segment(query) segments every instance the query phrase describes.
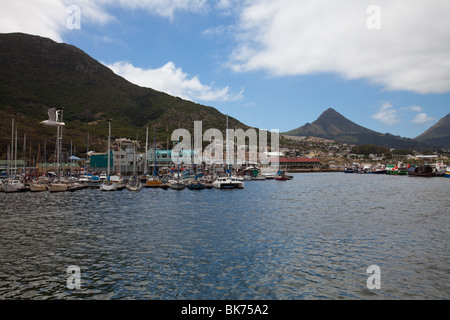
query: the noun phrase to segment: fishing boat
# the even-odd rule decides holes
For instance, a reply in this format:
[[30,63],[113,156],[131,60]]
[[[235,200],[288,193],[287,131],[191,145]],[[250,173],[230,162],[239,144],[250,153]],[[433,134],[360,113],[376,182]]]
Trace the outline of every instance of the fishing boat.
[[434,171],[436,176],[445,176],[446,170],[447,168],[441,160],[440,162],[436,162]]
[[386,174],[386,168],[382,166],[377,166],[374,168],[372,173],[375,174]]
[[344,169],[344,173],[354,173],[355,171],[355,169],[351,167],[347,167]]
[[424,165],[417,166],[413,165],[409,166],[407,170],[408,170],[408,176],[423,177],[433,177],[435,174],[432,167],[429,165],[426,164]]
[[407,175],[407,169],[399,166],[400,165],[387,165],[386,168],[386,174],[393,175]]
[[446,171],[444,176],[447,178],[450,178],[450,166],[447,166]]

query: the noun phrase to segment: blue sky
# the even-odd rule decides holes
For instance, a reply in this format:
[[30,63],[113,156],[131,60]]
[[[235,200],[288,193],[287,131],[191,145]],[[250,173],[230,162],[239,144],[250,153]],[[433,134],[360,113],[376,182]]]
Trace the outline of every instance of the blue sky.
[[0,32],[22,32],[49,37],[56,41],[75,45],[129,81],[216,108],[248,125],[264,129],[277,129],[287,131],[313,121],[326,109],[332,107],[349,119],[372,130],[408,137],[417,136],[450,112],[450,21],[446,13],[450,12],[450,1],[434,0],[432,6],[421,0],[375,0],[369,1],[337,0],[281,0],[277,1],[259,0],[249,1],[227,0],[92,0],[23,0],[0,3]]

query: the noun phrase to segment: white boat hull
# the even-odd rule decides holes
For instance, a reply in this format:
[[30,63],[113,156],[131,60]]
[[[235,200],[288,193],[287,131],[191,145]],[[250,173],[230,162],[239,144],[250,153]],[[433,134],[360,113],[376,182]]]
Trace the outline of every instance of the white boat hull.
[[113,183],[111,184],[101,184],[100,186],[100,190],[103,191],[116,191],[117,189],[117,184]]
[[219,178],[212,183],[212,187],[219,189],[235,188],[242,189],[244,188],[244,182],[241,180],[233,178]]
[[38,184],[34,184],[30,185],[30,191],[33,192],[40,192],[47,191],[47,186],[48,185],[44,184],[36,183]]
[[11,182],[5,183],[3,187],[4,191],[5,192],[9,193],[16,192],[21,192],[24,188],[24,184],[18,181],[15,181]]
[[51,192],[64,192],[68,190],[69,189],[69,185],[68,184],[58,183],[53,183],[48,186],[48,191]]
[[186,187],[184,183],[180,181],[170,181],[168,186],[170,186],[168,187],[172,189],[179,190],[184,189]]

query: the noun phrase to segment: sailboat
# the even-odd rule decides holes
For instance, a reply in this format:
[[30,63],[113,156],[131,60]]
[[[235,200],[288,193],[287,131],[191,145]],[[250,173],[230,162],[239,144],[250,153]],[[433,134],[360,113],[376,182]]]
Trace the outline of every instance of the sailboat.
[[[184,183],[180,177],[179,158],[178,156],[177,165],[177,175],[176,179],[169,180],[168,183],[168,187],[175,190],[181,190],[185,188],[186,187]],[[179,151],[182,152],[184,151]],[[180,154],[179,155],[180,157]]]
[[116,191],[117,189],[117,184],[116,182],[111,180],[110,173],[110,145],[111,127],[111,123],[109,123],[109,128],[108,143],[107,162],[107,177],[100,186],[99,189],[102,191]]
[[[230,166],[229,164],[228,172],[228,176],[220,177],[219,177],[214,181],[212,183],[212,187],[219,189],[232,188],[244,189],[244,180],[232,175]],[[228,146],[228,114],[227,116],[227,129],[226,133],[227,147],[226,146],[227,153],[228,159],[230,154]]]
[[178,170],[176,179],[169,180],[168,183],[168,187],[172,189],[179,190],[183,189],[186,187],[183,181],[181,180],[180,175],[179,168],[179,164],[178,166]]
[[3,190],[7,193],[17,192],[21,192],[25,190],[24,184],[20,181],[17,179],[13,179],[8,181],[8,180],[4,182]]
[[30,191],[33,192],[38,192],[47,191],[48,183],[45,181],[38,180],[38,181],[33,182],[30,186]]
[[127,190],[132,191],[140,191],[142,188],[142,186],[139,179],[137,178],[136,173],[136,153],[135,146],[134,144],[133,153],[133,175],[129,180],[126,185]]
[[[12,163],[14,158],[14,177],[8,179],[4,181],[3,187],[3,191],[8,193],[15,192],[19,192],[23,191],[25,186],[24,185],[20,180],[16,178],[17,163],[16,158],[17,160],[17,127],[14,131],[14,117],[12,119],[12,131],[11,142],[12,140],[11,147],[11,155],[10,159],[11,163],[10,170],[11,177],[13,174]],[[15,139],[14,137],[14,133],[15,131]],[[15,144],[15,149],[14,147]]]
[[198,179],[197,175],[195,178],[188,183],[187,188],[191,190],[201,190],[206,188],[206,187],[205,183],[204,183]]
[[147,177],[146,184],[145,186],[148,187],[160,187],[162,186],[162,182],[159,178],[157,174],[158,170],[157,172],[156,151],[156,130],[154,127],[154,172],[152,177]]
[[140,191],[142,188],[142,186],[139,179],[135,176],[134,176],[130,178],[126,186],[127,190],[132,191]]
[[50,184],[47,187],[48,191],[51,192],[64,192],[68,190],[70,185],[69,184],[62,181],[55,180]]
[[51,182],[47,187],[49,192],[63,192],[69,190],[69,184],[61,180],[62,177],[61,172],[61,160],[62,138],[62,127],[66,124],[62,121],[63,119],[63,108],[52,108],[48,110],[49,120],[42,121],[41,123],[50,126],[56,126],[57,128],[56,156],[56,158],[58,165],[58,174],[59,178]]

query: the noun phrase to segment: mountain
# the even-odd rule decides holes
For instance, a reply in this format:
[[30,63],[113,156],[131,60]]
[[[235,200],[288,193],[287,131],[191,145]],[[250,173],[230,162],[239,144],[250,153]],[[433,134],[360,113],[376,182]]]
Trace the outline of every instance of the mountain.
[[[43,126],[38,123],[48,118],[47,111],[50,107],[64,108],[63,119],[66,124],[63,131],[63,143],[66,149],[70,147],[70,139],[83,153],[86,149],[87,133],[90,134],[90,150],[105,151],[108,132],[108,122],[112,121],[112,136],[116,138],[123,137],[134,138],[138,135],[140,141],[145,141],[145,128],[149,126],[153,135],[153,126],[156,126],[158,139],[165,142],[176,128],[186,128],[193,134],[194,120],[203,121],[203,131],[209,128],[216,128],[224,132],[226,125],[226,116],[214,108],[178,98],[155,90],[134,85],[116,74],[111,70],[74,46],[62,43],[58,43],[46,38],[18,33],[0,34],[0,156],[4,158],[11,135],[11,116],[14,115],[20,140],[27,133],[27,152],[30,145],[34,151],[47,140],[50,148],[56,143],[56,128]],[[230,117],[229,122],[230,127],[241,128],[245,130],[249,127]]]
[[416,140],[424,142],[445,148],[450,148],[450,113],[441,119],[434,125],[423,133],[415,138]]
[[321,114],[317,120],[311,123],[308,123],[296,129],[284,133],[285,135],[300,136],[312,136],[321,138],[334,140],[341,143],[360,145],[369,144],[397,148],[422,148],[426,147],[426,144],[412,139],[404,138],[388,134],[383,134],[363,127],[351,121],[332,108],[329,108]]

